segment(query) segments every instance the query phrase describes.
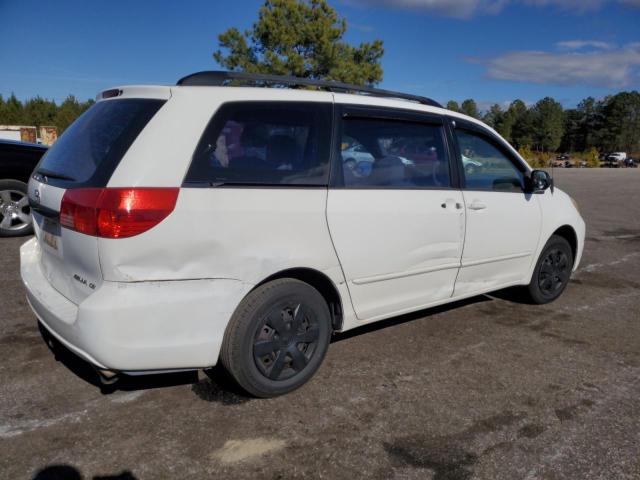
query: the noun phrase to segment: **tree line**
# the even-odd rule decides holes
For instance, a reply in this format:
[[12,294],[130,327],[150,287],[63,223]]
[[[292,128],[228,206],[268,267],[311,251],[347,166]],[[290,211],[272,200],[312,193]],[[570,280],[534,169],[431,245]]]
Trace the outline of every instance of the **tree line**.
[[[530,149],[536,152],[582,152],[595,149],[601,152],[623,151],[640,153],[640,91],[619,92],[600,100],[589,97],[583,100],[574,108],[564,109],[560,103],[548,96],[529,106],[521,100],[515,100],[506,109],[495,103],[485,112],[481,112],[473,99],[467,99],[459,104],[453,100],[446,103],[446,108],[481,120],[493,128],[518,149]],[[0,125],[11,125],[56,126],[60,134],[82,113],[93,104],[93,99],[82,102],[71,94],[60,104],[37,96],[22,102],[12,94],[5,100],[0,94]]]
[[72,95],[67,96],[66,99],[59,104],[52,100],[45,99],[39,96],[28,99],[22,102],[12,93],[8,98],[4,99],[0,94],[0,125],[23,125],[40,127],[41,126],[55,126],[60,134],[81,114],[91,106],[94,102],[92,99],[82,102]]
[[597,100],[592,97],[585,98],[574,108],[564,109],[560,103],[548,96],[528,107],[522,100],[515,100],[505,109],[495,103],[485,113],[480,112],[475,101],[469,98],[459,105],[456,101],[449,101],[446,106],[450,110],[460,112],[481,120],[493,128],[518,149],[530,149],[537,152],[583,152],[595,149],[600,152],[624,151],[629,152],[640,152],[640,92],[636,91],[626,91]]

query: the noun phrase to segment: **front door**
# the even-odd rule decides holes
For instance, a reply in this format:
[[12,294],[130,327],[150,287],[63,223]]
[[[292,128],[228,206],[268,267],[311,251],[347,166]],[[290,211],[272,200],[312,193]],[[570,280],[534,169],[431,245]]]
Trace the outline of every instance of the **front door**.
[[458,147],[459,161],[463,171],[463,193],[466,212],[466,234],[462,265],[456,284],[454,296],[458,296],[481,292],[524,281],[529,271],[538,242],[541,223],[541,211],[535,194],[525,193],[524,177],[526,168],[496,137],[478,128],[466,127],[457,120],[457,127],[454,131]]
[[421,308],[451,296],[460,264],[464,235],[464,203],[461,191],[452,187],[452,177],[442,121],[435,117],[387,118],[384,112],[346,111],[342,119],[340,148],[344,151],[355,146],[370,155],[371,162],[344,166],[339,173],[336,186],[330,189],[328,196],[327,217],[332,239],[345,275],[356,314],[361,320],[372,320]]

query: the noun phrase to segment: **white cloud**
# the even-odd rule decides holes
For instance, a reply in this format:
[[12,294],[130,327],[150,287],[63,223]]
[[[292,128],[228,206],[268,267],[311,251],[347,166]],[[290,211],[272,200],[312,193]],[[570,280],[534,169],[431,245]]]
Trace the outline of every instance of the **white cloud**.
[[398,9],[404,9],[417,10],[447,16],[462,18],[467,18],[472,16],[479,11],[486,12],[497,11],[501,10],[504,5],[508,0],[352,0],[347,3],[379,6]]
[[580,13],[597,10],[605,4],[608,0],[522,0],[522,3],[533,6],[542,7],[555,7],[562,10],[572,11]]
[[433,14],[466,19],[479,14],[497,14],[510,4],[521,4],[541,8],[548,7],[579,14],[598,10],[607,4],[616,3],[631,7],[640,8],[640,0],[343,0],[344,3],[363,6],[379,6],[389,8],[415,10]]
[[596,49],[608,50],[614,48],[616,45],[606,42],[602,41],[590,40],[571,40],[558,42],[555,44],[558,48],[566,50],[578,50],[589,47]]
[[631,43],[623,48],[604,51],[572,52],[513,51],[488,60],[476,59],[472,60],[486,66],[486,76],[496,79],[531,83],[565,85],[585,85],[617,88],[637,84],[640,78],[640,46]]

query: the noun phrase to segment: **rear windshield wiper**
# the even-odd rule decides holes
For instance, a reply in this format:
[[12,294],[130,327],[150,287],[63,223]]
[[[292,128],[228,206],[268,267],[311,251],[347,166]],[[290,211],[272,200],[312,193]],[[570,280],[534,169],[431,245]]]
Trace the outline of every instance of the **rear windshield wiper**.
[[45,169],[41,168],[36,171],[36,173],[45,176],[45,177],[72,181],[76,181],[76,179],[70,176],[52,171]]

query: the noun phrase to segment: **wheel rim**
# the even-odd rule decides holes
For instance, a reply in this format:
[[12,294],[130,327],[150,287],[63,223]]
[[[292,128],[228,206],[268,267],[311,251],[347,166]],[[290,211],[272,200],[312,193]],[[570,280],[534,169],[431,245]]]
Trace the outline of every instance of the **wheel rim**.
[[568,281],[570,268],[568,255],[563,250],[557,249],[551,249],[543,259],[538,278],[539,286],[542,293],[547,296],[552,296],[558,293]]
[[0,193],[0,229],[10,231],[17,231],[25,229],[31,224],[30,210],[27,195],[23,192],[16,190],[2,190]]
[[310,310],[300,303],[289,304],[274,307],[263,319],[254,337],[253,348],[254,361],[258,369],[266,378],[276,381],[286,380],[303,371],[309,363],[317,348],[319,336],[319,328],[317,319]]

